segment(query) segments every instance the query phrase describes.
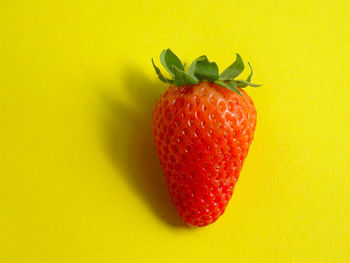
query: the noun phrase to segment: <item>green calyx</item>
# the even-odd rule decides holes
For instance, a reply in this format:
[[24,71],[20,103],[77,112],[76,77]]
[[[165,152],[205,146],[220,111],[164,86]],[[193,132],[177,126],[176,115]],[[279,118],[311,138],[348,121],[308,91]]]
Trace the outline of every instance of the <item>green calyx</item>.
[[162,51],[160,58],[161,63],[171,76],[171,78],[166,78],[161,72],[152,59],[152,63],[157,74],[160,80],[166,83],[173,84],[177,86],[192,85],[198,84],[203,81],[212,82],[231,90],[241,95],[241,94],[238,88],[244,88],[247,86],[257,87],[262,85],[255,84],[251,82],[253,71],[249,61],[248,64],[250,69],[250,73],[246,80],[234,79],[239,76],[245,68],[244,63],[241,57],[237,52],[236,56],[236,60],[220,74],[217,64],[214,62],[210,62],[204,54],[193,61],[186,72],[185,65],[181,61],[170,49],[167,49]]

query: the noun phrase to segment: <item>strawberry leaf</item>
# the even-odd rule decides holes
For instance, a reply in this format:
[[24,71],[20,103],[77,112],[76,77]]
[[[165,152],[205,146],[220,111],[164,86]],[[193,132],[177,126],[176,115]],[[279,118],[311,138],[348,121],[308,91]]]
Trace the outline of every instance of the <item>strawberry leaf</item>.
[[226,88],[235,92],[240,95],[242,95],[237,87],[237,83],[233,80],[229,82],[226,82],[219,80],[215,81],[214,83],[218,85]]
[[[253,74],[253,70],[251,65],[248,61],[248,64],[250,68],[250,74],[247,78],[246,81],[249,82],[250,82]],[[243,83],[239,83],[239,87],[242,88],[246,87],[248,84]]]
[[160,70],[155,64],[153,60],[153,57],[152,59],[152,63],[157,74],[159,79],[164,82],[167,83],[173,84],[174,82],[173,80],[166,78],[163,76]]
[[222,72],[220,76],[220,80],[224,80],[223,81],[227,80],[231,80],[235,78],[239,75],[241,74],[241,73],[244,69],[244,63],[240,55],[237,52],[235,62],[232,64]]
[[252,83],[248,81],[244,80],[235,80],[237,81],[237,85],[242,88],[246,87],[248,85],[252,87],[258,87],[263,85],[261,85]]
[[246,81],[250,82],[253,75],[253,70],[251,65],[248,61],[248,63],[250,70],[250,74],[247,78]]
[[173,64],[172,69],[174,73],[174,82],[176,86],[190,85],[197,84],[198,84],[198,80],[194,78],[188,74],[186,73],[182,70],[178,68],[174,65]]
[[195,67],[194,75],[200,80],[214,81],[219,79],[219,72],[217,64],[214,62],[210,62],[206,59],[204,60],[200,60],[196,62]]
[[195,73],[196,63],[199,61],[208,61],[207,57],[204,55],[203,55],[199,57],[192,62],[188,70],[188,74],[195,78],[194,71]]
[[237,52],[235,61],[219,75],[219,70],[217,64],[214,62],[209,62],[208,58],[204,55],[200,56],[192,62],[188,69],[188,73],[185,72],[186,63],[182,63],[180,59],[169,49],[164,49],[160,56],[160,60],[165,69],[170,73],[172,78],[166,78],[161,72],[152,59],[153,66],[160,80],[167,83],[174,84],[177,86],[198,84],[202,81],[206,81],[213,82],[217,84],[233,91],[240,95],[241,95],[240,88],[243,88],[247,86],[257,87],[262,86],[251,82],[253,74],[253,70],[249,62],[248,63],[250,69],[250,73],[246,80],[234,80],[244,69],[244,63],[240,55]]
[[184,69],[184,67],[180,60],[170,49],[165,49],[167,50],[163,50],[160,56],[160,60],[162,64],[171,75],[174,76],[173,65],[177,67],[179,69],[183,71]]

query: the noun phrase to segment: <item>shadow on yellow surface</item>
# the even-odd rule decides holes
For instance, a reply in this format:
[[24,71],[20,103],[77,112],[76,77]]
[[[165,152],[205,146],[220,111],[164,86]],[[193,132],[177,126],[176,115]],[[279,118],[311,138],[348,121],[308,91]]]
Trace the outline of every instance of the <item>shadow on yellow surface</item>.
[[113,95],[102,94],[103,105],[106,109],[107,113],[103,120],[102,126],[103,132],[103,144],[107,155],[112,161],[120,172],[118,175],[123,176],[126,181],[142,201],[144,201],[157,217],[174,227],[186,227],[171,203],[153,142],[152,127],[152,111],[155,102],[165,88],[160,83],[152,82],[141,73],[135,69],[131,69],[126,71],[123,78],[122,87],[114,87],[125,90],[129,98],[126,102]]

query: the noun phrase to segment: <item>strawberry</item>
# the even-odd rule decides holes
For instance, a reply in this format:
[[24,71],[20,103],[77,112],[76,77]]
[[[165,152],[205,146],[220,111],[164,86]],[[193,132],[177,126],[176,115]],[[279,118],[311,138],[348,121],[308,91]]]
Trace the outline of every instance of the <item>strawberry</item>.
[[154,140],[165,177],[171,200],[181,217],[188,225],[203,226],[213,223],[223,214],[232,194],[254,135],[256,124],[256,110],[252,100],[242,88],[248,85],[256,87],[260,85],[251,83],[252,69],[248,62],[251,72],[246,81],[234,79],[244,70],[244,62],[238,53],[235,62],[220,74],[216,62],[209,62],[206,56],[202,56],[193,61],[186,73],[185,67],[175,54],[169,49],[162,51],[160,58],[162,64],[172,77],[171,79],[164,77],[159,68],[152,62],[159,79],[171,85],[157,101],[153,113],[153,128]]

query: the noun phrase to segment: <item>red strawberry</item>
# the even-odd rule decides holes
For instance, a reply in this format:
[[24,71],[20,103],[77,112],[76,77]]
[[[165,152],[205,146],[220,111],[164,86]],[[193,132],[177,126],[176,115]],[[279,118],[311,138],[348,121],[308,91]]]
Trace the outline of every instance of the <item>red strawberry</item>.
[[204,226],[215,222],[223,213],[231,197],[254,135],[256,124],[256,110],[250,97],[241,88],[248,86],[259,86],[250,82],[252,75],[252,71],[247,80],[233,80],[244,70],[244,63],[238,54],[235,62],[219,76],[218,68],[214,62],[209,62],[205,56],[201,56],[193,62],[186,73],[182,64],[175,54],[168,49],[163,51],[161,55],[161,62],[174,79],[168,79],[163,76],[158,68],[153,64],[160,79],[168,83],[172,84],[156,103],[153,114],[153,127],[154,139],[162,168],[164,172],[171,199],[182,219],[188,224],[198,226]]

